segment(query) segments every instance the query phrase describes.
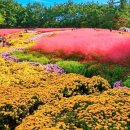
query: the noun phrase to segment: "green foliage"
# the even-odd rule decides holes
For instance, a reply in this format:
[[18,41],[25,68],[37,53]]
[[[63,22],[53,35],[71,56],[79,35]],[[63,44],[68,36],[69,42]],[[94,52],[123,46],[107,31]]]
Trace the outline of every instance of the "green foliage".
[[130,122],[127,122],[127,124],[128,130],[130,129]]
[[35,52],[31,53],[29,53],[21,51],[14,51],[16,52],[12,52],[11,54],[17,57],[19,60],[24,61],[37,62],[41,63],[42,64],[48,64],[49,63],[49,59],[46,57],[40,54]]
[[120,66],[122,65],[110,64],[106,63],[98,64],[91,64],[92,62],[88,63],[86,65],[86,71],[85,76],[90,77],[94,76],[95,75],[100,75],[104,78],[108,80],[111,85],[113,85],[114,82],[119,80],[123,80],[124,81],[126,77],[128,72],[130,72],[130,69],[126,67]]
[[3,24],[4,24],[4,20],[5,20],[3,16],[2,15],[1,13],[0,16],[0,25]]
[[126,77],[128,78],[123,82],[123,85],[129,87],[130,89],[130,76]]
[[64,69],[66,73],[74,73],[81,74],[85,74],[85,66],[84,65],[79,63],[80,62],[74,61],[60,61],[56,63],[57,65]]
[[112,66],[102,65],[104,66],[100,66],[99,70],[100,68],[102,72],[101,74],[104,78],[108,79],[109,83],[112,85],[113,82],[121,80],[124,80],[127,72],[128,72],[128,68],[123,67],[119,65],[110,65]]
[[69,97],[69,95],[70,97],[69,92],[67,87],[64,87],[64,89],[62,91],[64,97]]
[[111,28],[119,28],[119,27],[124,25],[129,26],[130,24],[130,16],[129,14],[130,6],[126,0],[120,0],[118,5],[114,4],[115,3],[113,0],[109,0],[108,4],[104,4],[106,5],[90,2],[92,3],[76,4],[74,3],[69,1],[63,4],[54,4],[56,5],[50,7],[46,7],[43,5],[37,2],[31,3],[29,3],[25,6],[19,4],[14,0],[0,0],[0,11],[2,15],[2,19],[0,16],[0,20],[3,27],[82,27]]
[[45,57],[37,58],[36,56],[35,58],[33,57],[28,61],[34,62],[38,62],[42,64],[48,64],[49,61],[50,60]]
[[94,76],[95,75],[99,75],[100,74],[98,69],[98,65],[96,64],[91,63],[93,62],[89,62],[85,64],[86,67],[85,76],[90,77]]
[[51,59],[50,62],[51,63],[55,64],[57,62],[62,62],[64,60],[60,58],[54,58],[56,59]]

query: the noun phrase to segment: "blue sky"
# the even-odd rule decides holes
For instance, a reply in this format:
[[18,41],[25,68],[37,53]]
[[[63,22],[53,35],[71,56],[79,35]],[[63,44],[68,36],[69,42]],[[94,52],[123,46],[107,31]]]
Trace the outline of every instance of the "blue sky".
[[[67,0],[15,0],[21,4],[26,5],[29,1],[30,3],[37,2],[42,3],[47,6],[50,6],[55,4],[56,3],[63,3],[69,1]],[[100,3],[105,3],[108,1],[106,0],[73,0],[73,2],[78,3],[84,3],[93,1],[96,2],[98,1]]]

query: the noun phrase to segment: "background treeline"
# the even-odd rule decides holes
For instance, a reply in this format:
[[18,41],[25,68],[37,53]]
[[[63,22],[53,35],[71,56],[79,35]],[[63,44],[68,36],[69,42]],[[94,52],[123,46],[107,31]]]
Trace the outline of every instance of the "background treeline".
[[117,1],[111,0],[106,4],[92,3],[80,4],[76,4],[74,3],[70,0],[66,3],[62,4],[58,4],[51,7],[47,7],[39,3],[29,3],[25,6],[18,4],[16,1],[12,0],[0,0],[0,26],[1,28],[5,28],[20,27],[18,28],[25,27],[78,27],[84,27],[105,28],[110,28],[117,29],[123,26],[125,26],[130,27],[130,5],[127,0],[123,0]]

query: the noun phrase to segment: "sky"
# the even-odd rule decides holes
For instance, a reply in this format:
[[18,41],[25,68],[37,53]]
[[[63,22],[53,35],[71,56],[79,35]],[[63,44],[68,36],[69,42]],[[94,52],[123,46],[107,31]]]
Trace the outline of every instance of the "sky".
[[[53,6],[56,2],[56,4],[59,3],[64,3],[68,1],[69,0],[16,0],[17,2],[23,5],[25,5],[30,2],[30,3],[37,2],[38,2],[47,6]],[[103,3],[107,3],[107,0],[73,0],[73,2],[77,3],[81,3],[92,2],[93,1],[94,2]]]

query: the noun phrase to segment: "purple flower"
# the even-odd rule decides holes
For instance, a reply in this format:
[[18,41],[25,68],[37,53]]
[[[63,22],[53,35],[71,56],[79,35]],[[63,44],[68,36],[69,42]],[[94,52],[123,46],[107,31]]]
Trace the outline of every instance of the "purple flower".
[[118,88],[122,85],[122,81],[121,80],[119,81],[114,82],[113,87],[114,88]]
[[114,82],[113,87],[114,88],[119,88],[123,89],[130,90],[130,88],[126,86],[122,86],[122,81],[121,80],[119,81]]
[[61,74],[65,73],[64,69],[61,68],[55,64],[49,64],[47,65],[46,66],[45,64],[44,69],[51,72],[54,72],[60,75]]
[[19,62],[18,61],[17,57],[11,55],[10,53],[14,51],[21,50],[25,50],[25,48],[15,48],[13,49],[2,53],[1,56],[3,59],[15,62]]

